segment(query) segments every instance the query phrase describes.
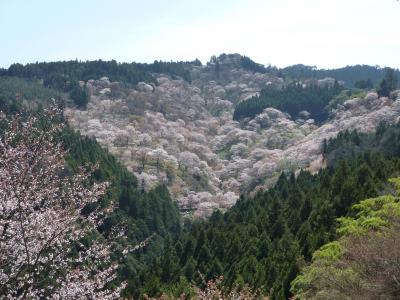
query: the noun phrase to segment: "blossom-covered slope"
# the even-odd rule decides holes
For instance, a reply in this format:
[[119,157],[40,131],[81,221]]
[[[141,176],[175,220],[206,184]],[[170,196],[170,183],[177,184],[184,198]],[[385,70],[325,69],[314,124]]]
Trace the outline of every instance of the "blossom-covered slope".
[[[267,108],[253,119],[240,123],[232,120],[234,104],[258,94],[262,88],[271,85],[278,87],[285,85],[284,79],[265,73],[257,73],[242,69],[235,63],[235,56],[229,56],[217,66],[212,64],[191,67],[192,82],[161,74],[155,74],[158,84],[141,82],[133,88],[128,88],[123,83],[111,82],[105,77],[84,82],[92,95],[86,110],[67,108],[65,113],[71,125],[85,135],[92,136],[118,158],[138,177],[141,187],[147,190],[159,183],[165,183],[183,212],[192,213],[197,217],[207,217],[214,209],[226,209],[233,205],[241,193],[248,193],[270,187],[276,180],[282,171],[294,171],[305,168],[315,171],[323,166],[322,151],[323,140],[336,136],[341,131],[348,129],[358,129],[362,131],[373,131],[382,119],[393,123],[400,115],[400,99],[396,93],[392,99],[380,98],[372,91],[364,97],[349,100],[336,108],[327,122],[318,126],[304,111],[299,118],[294,120],[287,114],[273,108]],[[329,84],[329,80],[321,80],[320,84]]]

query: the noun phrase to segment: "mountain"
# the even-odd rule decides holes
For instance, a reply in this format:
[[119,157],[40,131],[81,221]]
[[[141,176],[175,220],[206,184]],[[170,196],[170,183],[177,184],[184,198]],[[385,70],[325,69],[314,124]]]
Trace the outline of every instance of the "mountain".
[[[295,83],[297,87],[292,88],[293,82],[286,80],[264,70],[260,73],[243,67],[241,55],[223,55],[213,59],[205,66],[186,64],[192,82],[166,74],[151,73],[156,82],[143,82],[128,86],[122,82],[113,82],[107,77],[80,83],[86,86],[91,96],[86,110],[72,107],[66,109],[65,114],[71,125],[85,135],[92,136],[125,164],[139,179],[139,184],[147,190],[161,182],[166,184],[183,212],[199,217],[209,216],[215,208],[225,210],[234,204],[240,194],[271,187],[275,183],[282,171],[293,171],[310,168],[315,171],[322,166],[322,142],[347,129],[358,129],[362,131],[372,131],[382,119],[393,123],[399,114],[397,102],[378,98],[377,94],[362,91],[349,93],[343,87],[333,88],[335,81],[310,79]],[[281,100],[262,106],[251,119],[233,120],[236,111],[248,109],[249,103],[256,102],[266,94]],[[298,108],[296,113],[289,114],[270,107],[287,108],[294,103]],[[302,97],[304,104],[294,96],[303,91],[307,91]],[[286,106],[282,106],[284,99],[291,99]],[[325,109],[331,103],[332,108]],[[335,96],[336,102],[331,101]]]
[[204,67],[199,61],[170,63],[156,61],[152,64],[124,63],[97,61],[81,62],[77,61],[29,64],[25,66],[15,64],[2,72],[4,80],[16,76],[39,82],[45,86],[67,94],[74,102],[66,104],[65,115],[71,126],[85,135],[93,137],[121,161],[138,179],[140,188],[148,190],[160,183],[167,185],[172,196],[177,201],[182,212],[199,217],[209,216],[215,208],[225,210],[233,205],[241,193],[248,193],[273,186],[282,171],[293,171],[310,168],[315,171],[321,166],[322,142],[347,129],[357,129],[363,131],[372,131],[382,119],[391,122],[396,120],[399,110],[396,102],[382,99],[372,92],[368,93],[363,90],[350,91],[338,83],[349,74],[354,78],[364,79],[367,70],[378,70],[373,67],[357,66],[334,70],[330,74],[323,70],[311,69],[319,74],[336,76],[336,79],[315,79],[323,76],[312,76],[308,67],[296,66],[279,70],[273,67],[265,67],[240,54],[224,54],[213,57]]
[[65,146],[70,152],[67,162],[71,173],[90,163],[99,162],[100,168],[94,175],[94,181],[111,181],[111,190],[99,204],[106,206],[113,201],[118,204],[98,232],[109,236],[111,225],[127,223],[129,240],[120,243],[113,255],[118,258],[125,243],[132,245],[151,236],[149,245],[121,260],[118,281],[127,280],[124,297],[159,296],[163,293],[177,297],[194,292],[190,282],[201,287],[205,282],[223,274],[222,285],[228,291],[248,287],[259,290],[273,299],[285,299],[291,296],[291,283],[320,247],[335,239],[336,218],[352,215],[351,206],[366,198],[375,197],[387,189],[386,180],[399,172],[399,139],[400,91],[391,86],[388,98],[372,88],[349,88],[348,80],[366,80],[365,75],[375,67],[350,67],[316,76],[297,67],[282,69],[263,66],[240,54],[223,54],[202,65],[198,60],[191,62],[156,62],[152,64],[120,63],[112,61],[36,63],[24,66],[16,64],[0,72],[0,109],[12,114],[25,109],[36,111],[46,106],[51,98],[62,104],[64,120],[69,126],[62,136]]

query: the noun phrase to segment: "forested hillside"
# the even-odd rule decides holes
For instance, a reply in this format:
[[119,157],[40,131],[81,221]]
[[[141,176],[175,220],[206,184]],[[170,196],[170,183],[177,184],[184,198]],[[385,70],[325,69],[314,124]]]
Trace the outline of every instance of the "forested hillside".
[[[321,79],[327,77],[332,77],[338,80],[344,81],[345,85],[350,88],[355,87],[363,81],[365,82],[369,80],[370,84],[369,88],[371,88],[378,85],[382,79],[383,79],[388,68],[384,68],[373,66],[363,65],[347,66],[342,68],[334,69],[318,69],[314,67],[302,65],[300,64],[291,66],[281,69],[281,73],[289,78],[297,79],[312,78]],[[400,77],[400,71],[396,69],[396,75]]]
[[51,88],[46,88],[36,83],[31,82],[21,78],[16,77],[0,76],[0,110],[4,112],[16,112],[21,110],[23,103],[28,106],[32,108],[39,106],[44,103],[46,103],[52,98],[61,99],[63,94]]
[[[254,62],[251,58],[237,54],[226,54],[224,53],[218,56],[213,56],[210,62],[217,65],[215,66],[217,71],[221,68],[221,64],[228,62],[231,66],[233,65],[250,71],[262,73],[269,73],[287,80],[296,80],[321,79],[329,77],[343,82],[346,88],[372,88],[377,87],[387,72],[391,68],[366,65],[356,65],[333,69],[320,69],[314,66],[309,66],[300,64],[289,66],[284,68],[280,68],[271,65],[265,66],[261,64]],[[400,77],[400,71],[397,69],[394,70],[396,76]]]
[[200,61],[186,62],[168,62],[156,61],[152,64],[140,63],[119,63],[114,60],[108,61],[97,60],[97,61],[76,61],[49,62],[33,63],[22,65],[17,63],[12,65],[7,69],[2,69],[0,75],[24,77],[22,78],[30,79],[43,80],[45,86],[64,88],[68,81],[73,82],[81,80],[87,80],[95,78],[99,78],[105,76],[109,77],[114,81],[122,81],[129,84],[134,84],[140,81],[149,81],[153,80],[151,73],[162,73],[180,76],[186,80],[190,81],[190,75],[189,70],[185,69],[185,65],[193,64],[198,65]]
[[0,0],[0,257],[0,300],[400,300],[400,0],[377,1],[181,1],[51,1]]
[[[97,202],[83,207],[82,216],[98,209],[111,209],[88,241],[106,240],[115,235],[114,228],[123,227],[124,239],[118,236],[110,248],[112,261],[119,264],[114,284],[124,287],[122,296],[130,298],[161,297],[198,297],[199,288],[215,288],[229,299],[228,293],[243,291],[276,299],[288,299],[297,288],[291,288],[291,283],[320,247],[337,238],[337,217],[357,217],[351,207],[363,199],[377,196],[388,188],[387,179],[398,174],[400,167],[400,124],[394,124],[399,114],[397,83],[394,73],[380,82],[378,92],[359,89],[346,90],[333,80],[330,85],[319,85],[312,78],[304,84],[284,80],[272,74],[277,70],[263,67],[245,56],[221,55],[204,68],[198,61],[189,63],[119,64],[113,61],[43,63],[11,66],[0,77],[0,119],[20,113],[23,119],[41,112],[53,102],[65,113],[57,122],[64,122],[66,126],[57,136],[67,153],[62,174],[71,177],[98,164],[88,183],[110,182],[107,192]],[[190,215],[193,204],[210,214]],[[182,196],[185,206],[179,207],[170,194]],[[230,97],[243,100],[234,108]],[[356,126],[367,133],[349,130],[337,133]],[[214,72],[218,68],[220,76],[227,74],[226,78],[218,78]],[[236,122],[246,118],[254,118],[248,122]],[[107,75],[110,79],[92,80]],[[196,76],[192,84],[190,71]],[[309,167],[313,173],[300,169]],[[245,98],[260,92],[259,96]],[[216,283],[206,283],[217,278]]]
[[[303,171],[296,177],[292,174],[283,174],[274,188],[266,192],[257,194],[253,199],[243,197],[226,214],[214,213],[208,221],[187,224],[182,235],[175,243],[175,249],[169,254],[174,256],[174,266],[161,270],[159,274],[167,272],[168,276],[159,277],[162,283],[171,284],[177,281],[181,273],[188,279],[199,282],[195,271],[198,270],[210,279],[219,274],[224,274],[226,287],[248,284],[252,287],[261,288],[274,299],[287,299],[290,295],[290,282],[294,279],[305,262],[310,260],[314,251],[335,237],[336,218],[352,214],[350,209],[352,205],[364,199],[376,196],[385,188],[388,177],[398,174],[400,165],[399,151],[396,145],[391,146],[388,141],[398,141],[400,137],[400,125],[386,127],[382,125],[377,133],[371,135],[345,134],[328,142],[326,156],[331,162],[329,167],[315,175]],[[341,153],[341,160],[335,159],[337,151]],[[358,151],[358,145],[364,145],[362,151]]]
[[[86,168],[98,164],[97,168],[92,175],[92,180],[98,182],[111,182],[107,192],[96,205],[105,208],[116,202],[117,206],[98,229],[105,236],[115,233],[111,231],[115,226],[123,225],[127,239],[120,240],[119,245],[114,251],[114,259],[120,262],[120,268],[118,282],[127,280],[128,284],[126,291],[127,295],[138,297],[141,287],[149,280],[148,275],[150,271],[157,262],[164,248],[164,239],[177,238],[180,234],[182,222],[177,205],[172,200],[167,189],[161,185],[147,193],[139,188],[137,180],[127,169],[105,150],[93,139],[83,136],[66,126],[58,138],[68,152],[66,159],[67,167],[67,174],[75,174],[82,168]],[[15,77],[3,77],[0,81],[0,88],[1,110],[10,116],[17,113],[27,116],[36,112],[41,114],[42,106],[49,106],[52,98],[61,96],[56,91],[42,87],[36,83],[32,83]],[[138,253],[133,252],[121,261],[120,253],[125,247],[137,245],[147,239],[149,244]],[[92,211],[95,206],[87,206],[87,210]]]
[[304,87],[300,84],[295,83],[287,86],[282,89],[278,89],[275,87],[268,87],[260,91],[260,95],[241,102],[235,107],[234,115],[233,116],[234,120],[239,120],[247,117],[252,118],[263,111],[266,108],[273,107],[290,114],[292,118],[298,117],[299,113],[304,110],[311,114],[311,117],[317,121],[322,122],[327,118],[328,114],[325,108],[332,99],[339,94],[342,89],[337,83],[332,87],[321,87],[314,85]]
[[292,283],[292,291],[295,295],[294,299],[343,299],[347,298],[366,299],[399,299],[399,267],[398,262],[400,255],[398,244],[399,240],[399,229],[400,213],[399,196],[400,178],[390,179],[394,191],[378,197],[364,200],[352,206],[352,214],[348,217],[342,217],[337,219],[338,226],[336,232],[339,239],[324,245],[313,254],[312,263],[304,268],[301,273]]
[[79,81],[86,81],[90,79],[98,79],[105,76],[109,77],[113,81],[119,81],[129,85],[136,85],[139,81],[156,82],[152,73],[163,73],[168,74],[174,77],[179,76],[191,82],[190,72],[185,66],[191,64],[197,65],[201,64],[198,60],[191,62],[168,62],[156,61],[152,64],[134,63],[118,63],[114,60],[110,61],[88,61],[84,62],[75,60],[77,61],[70,61],[43,63],[33,63],[24,65],[18,64],[13,64],[7,69],[0,69],[0,76],[9,76],[18,77],[41,82],[44,87],[52,88],[61,92],[68,93],[72,100],[80,107],[84,108],[87,104],[89,95],[84,87],[79,85]]
[[106,235],[112,227],[121,223],[127,226],[127,241],[124,241],[121,247],[127,242],[131,245],[135,245],[150,237],[149,245],[138,253],[132,253],[123,261],[120,267],[120,280],[128,280],[127,295],[138,297],[140,289],[149,279],[148,275],[158,261],[161,254],[164,250],[164,238],[171,236],[175,238],[179,236],[181,229],[181,218],[177,207],[170,197],[166,187],[160,186],[146,193],[138,188],[137,179],[130,173],[112,156],[102,149],[96,141],[80,135],[67,128],[62,135],[63,142],[69,153],[67,158],[68,164],[72,171],[82,166],[98,163],[99,167],[93,175],[95,180],[100,182],[111,181],[111,185],[102,200],[101,205],[106,206],[113,200],[118,202],[118,207],[105,221],[99,231]]

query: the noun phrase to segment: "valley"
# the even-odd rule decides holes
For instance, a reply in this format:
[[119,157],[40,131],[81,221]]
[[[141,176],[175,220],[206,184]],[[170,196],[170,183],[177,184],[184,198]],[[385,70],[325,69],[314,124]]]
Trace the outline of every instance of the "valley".
[[[327,121],[317,123],[306,110],[294,118],[285,112],[269,107],[252,119],[246,119],[239,122],[232,119],[236,104],[258,95],[262,89],[272,85],[279,90],[292,82],[268,73],[260,73],[247,70],[240,65],[241,56],[236,54],[219,57],[217,73],[215,62],[202,66],[188,65],[191,77],[191,83],[181,78],[174,78],[166,74],[153,74],[157,82],[139,82],[135,87],[128,87],[122,82],[112,82],[106,77],[80,82],[90,91],[90,100],[85,110],[71,107],[64,111],[71,126],[83,134],[94,138],[120,160],[138,179],[141,188],[149,190],[159,184],[165,184],[185,215],[201,218],[209,217],[217,208],[223,211],[235,204],[240,194],[253,194],[272,187],[282,172],[297,172],[302,169],[316,172],[324,166],[322,154],[324,141],[335,137],[340,131],[357,130],[361,132],[373,132],[380,122],[395,123],[400,115],[400,101],[394,92],[391,98],[379,98],[376,92],[364,92],[330,108]],[[304,85],[333,86],[333,77],[319,80],[307,79],[299,82]]]
[[[363,295],[384,295],[392,299],[391,282],[378,282],[380,276],[367,276],[358,267],[361,257],[356,256],[354,261],[338,255],[354,249],[355,230],[360,231],[374,248],[379,242],[390,244],[389,239],[377,237],[373,230],[388,232],[395,241],[398,237],[395,228],[398,217],[397,180],[387,180],[400,174],[400,93],[396,79],[398,69],[356,66],[332,70],[318,70],[302,65],[280,69],[269,66],[265,67],[240,54],[222,54],[203,65],[197,60],[189,62],[119,63],[115,61],[73,61],[14,65],[0,71],[0,137],[0,174],[6,184],[0,185],[0,192],[6,196],[6,208],[16,229],[21,227],[18,211],[19,194],[23,193],[26,219],[22,224],[34,246],[36,239],[45,251],[32,246],[27,249],[20,234],[6,236],[5,250],[10,263],[18,263],[15,269],[38,264],[29,260],[31,252],[42,257],[43,264],[47,266],[53,251],[59,251],[63,258],[53,269],[62,284],[28,285],[34,295],[68,295],[72,297],[155,299],[210,299],[217,295],[223,299],[290,299],[318,299],[322,295],[334,293],[339,300],[357,292],[358,281],[339,274],[347,267],[363,281]],[[65,230],[65,251],[52,240],[52,231],[64,226],[53,217],[48,221],[47,213],[61,217],[70,213],[74,220],[68,226],[86,225],[81,236],[70,236],[77,230]],[[0,293],[17,296],[25,280],[11,270],[3,269],[0,274],[11,284],[0,287]],[[67,190],[73,191],[68,211],[60,200]],[[61,271],[64,265],[69,274],[76,274],[78,264],[80,277],[65,277]],[[10,217],[0,214],[0,220],[7,232]],[[383,252],[387,260],[397,260],[398,252]],[[28,269],[20,273],[33,279],[39,276]],[[398,271],[378,263],[390,275]],[[73,207],[84,198],[89,199],[77,209]],[[20,260],[14,260],[16,248],[22,254]],[[21,165],[30,172],[28,179],[21,171]],[[352,217],[359,209],[366,217]],[[93,260],[92,254],[103,257],[105,261]],[[97,192],[90,192],[89,186],[102,188]],[[364,78],[372,73],[375,84]],[[340,289],[344,281],[350,285],[346,290]],[[369,268],[369,261],[364,261],[360,267]],[[44,270],[41,276],[47,279],[50,273]],[[30,164],[30,157],[36,161],[34,169]],[[371,251],[369,244],[363,246],[365,252]],[[69,254],[80,252],[67,261]],[[78,247],[68,239],[77,239]],[[52,206],[45,206],[50,197]],[[336,282],[325,281],[333,276]],[[101,272],[104,261],[108,267]]]

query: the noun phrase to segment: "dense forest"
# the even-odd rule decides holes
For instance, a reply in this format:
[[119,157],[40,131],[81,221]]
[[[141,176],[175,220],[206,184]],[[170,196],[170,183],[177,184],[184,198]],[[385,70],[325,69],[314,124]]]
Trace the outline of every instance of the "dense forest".
[[176,238],[180,234],[181,226],[181,220],[179,211],[176,205],[172,200],[166,187],[160,186],[148,192],[139,189],[136,178],[112,156],[102,149],[95,140],[80,136],[70,128],[66,128],[61,137],[64,145],[69,151],[67,162],[72,172],[82,166],[98,163],[99,167],[93,175],[95,181],[110,181],[111,185],[100,204],[106,206],[113,200],[118,200],[118,208],[105,220],[104,224],[99,230],[105,235],[109,234],[109,230],[114,226],[120,223],[127,225],[127,232],[128,240],[122,243],[137,244],[151,236],[151,240],[148,247],[137,253],[130,254],[122,263],[120,267],[120,280],[128,280],[127,295],[138,297],[141,286],[149,281],[148,273],[158,261],[164,248],[164,239]]
[[[204,286],[206,280],[211,280],[223,274],[223,289],[251,287],[274,299],[287,299],[294,292],[303,292],[302,278],[295,280],[305,265],[311,261],[320,247],[338,238],[338,218],[345,217],[357,221],[357,212],[353,206],[364,199],[378,196],[388,187],[387,178],[398,175],[400,164],[400,124],[390,125],[381,123],[374,134],[368,134],[346,131],[323,144],[323,156],[327,167],[314,175],[302,170],[299,174],[282,174],[274,187],[251,198],[244,195],[231,209],[224,213],[217,211],[206,221],[182,220],[177,206],[172,200],[166,187],[159,186],[148,192],[140,189],[136,178],[120,163],[94,140],[80,135],[67,126],[58,137],[68,152],[66,160],[66,174],[73,174],[91,165],[98,164],[98,168],[91,177],[92,182],[110,181],[111,185],[107,192],[96,205],[107,208],[111,202],[116,202],[117,206],[98,229],[103,236],[112,235],[111,228],[119,224],[126,225],[126,240],[121,240],[113,250],[113,258],[120,263],[117,280],[128,282],[122,296],[142,298],[146,295],[159,298],[163,293],[178,298],[183,292],[188,299],[193,293],[193,284]],[[166,72],[173,76],[184,76],[184,63],[156,63],[144,66],[121,64],[113,62],[67,62],[51,64],[14,65],[0,75],[0,110],[8,114],[20,113],[27,109],[38,112],[54,98],[62,107],[74,91],[64,85],[84,79],[106,75],[115,80],[125,81],[132,84],[140,80],[151,80],[148,72]],[[317,121],[322,121],[327,117],[325,109],[329,102],[343,90],[339,85],[323,88],[312,86],[306,88],[293,84],[281,90],[270,88],[263,90],[260,96],[241,103],[236,107],[234,118],[238,120],[247,117],[252,117],[267,107],[276,107],[296,117],[301,110],[308,110]],[[146,246],[120,259],[123,246],[137,244],[146,239],[150,240]],[[387,93],[398,83],[389,79],[379,87]],[[244,58],[242,63],[255,70],[261,67]],[[94,207],[86,207],[89,212]],[[302,274],[307,276],[307,268]]]
[[[293,79],[299,79],[310,78],[321,79],[329,77],[344,81],[346,87],[358,87],[363,88],[365,84],[369,87],[376,87],[384,77],[388,68],[381,68],[376,66],[362,65],[348,66],[336,69],[318,69],[315,67],[298,64],[281,69],[280,70],[285,77]],[[395,70],[396,75],[399,76],[400,72],[399,70]],[[363,86],[356,86],[364,81]]]
[[197,270],[210,279],[220,274],[224,275],[226,287],[249,285],[256,288],[261,288],[274,299],[287,299],[290,295],[290,284],[306,261],[310,260],[314,251],[335,237],[336,218],[352,214],[351,206],[364,199],[376,196],[385,188],[387,178],[398,173],[400,162],[398,142],[400,141],[400,125],[388,126],[382,125],[375,134],[363,135],[356,133],[345,133],[327,143],[325,157],[329,162],[329,166],[315,175],[302,171],[297,177],[292,174],[282,174],[275,187],[268,191],[258,194],[253,199],[243,197],[226,213],[215,212],[208,221],[187,223],[182,234],[168,253],[171,257],[169,266],[163,266],[153,275],[158,279],[151,282],[158,282],[151,290],[156,294],[162,291],[158,286],[159,281],[167,285],[177,284],[182,276],[201,284],[201,279],[198,275]]
[[275,87],[268,87],[262,90],[260,95],[241,102],[235,107],[234,115],[233,116],[234,120],[239,120],[245,118],[252,118],[263,111],[266,107],[272,107],[288,113],[295,119],[302,110],[308,111],[315,120],[319,122],[323,121],[328,117],[328,113],[325,108],[333,98],[341,92],[342,88],[337,83],[332,87],[319,87],[315,85],[308,86],[304,88],[301,84],[292,83],[281,90]]
[[400,178],[393,178],[389,180],[394,190],[385,192],[388,194],[363,200],[353,206],[351,215],[336,219],[338,225],[336,231],[338,239],[324,245],[313,254],[312,263],[304,268],[292,283],[291,291],[296,295],[296,299],[310,300],[315,299],[399,299],[399,283],[398,278],[400,270],[398,263],[400,252],[398,245],[400,237],[399,231],[400,213],[399,195],[400,189]]
[[23,102],[27,106],[31,108],[36,107],[44,103],[46,103],[52,98],[60,100],[63,98],[63,94],[53,89],[43,87],[35,82],[31,82],[26,80],[22,78],[5,76],[0,76],[0,111],[7,112],[16,112],[21,110]]
[[[314,66],[310,66],[299,64],[281,68],[271,65],[265,66],[252,60],[251,58],[243,55],[236,55],[241,57],[239,60],[232,59],[236,62],[236,67],[239,67],[249,71],[261,73],[268,73],[289,80],[322,79],[329,77],[333,78],[339,81],[343,81],[346,88],[353,88],[370,89],[378,86],[378,85],[385,76],[389,69],[393,70],[395,76],[400,77],[400,70],[387,67],[383,67],[366,65],[358,65],[350,66],[334,69],[319,69]],[[210,61],[212,64],[218,64],[218,69],[220,64],[228,59],[234,58],[236,54],[226,54],[224,53],[218,56],[213,56]]]
[[249,57],[237,54],[229,54],[223,53],[218,56],[212,56],[208,64],[213,64],[217,73],[221,67],[221,65],[228,65],[231,67],[233,66],[238,68],[242,68],[249,71],[261,73],[266,73],[271,71],[271,69],[264,67],[264,65],[257,63],[250,58]]
[[155,82],[155,78],[150,73],[162,73],[167,74],[175,78],[179,76],[190,82],[191,78],[190,73],[185,65],[191,64],[198,65],[202,63],[198,60],[191,62],[168,62],[156,61],[152,64],[138,63],[119,63],[114,60],[110,61],[88,61],[84,62],[75,60],[75,61],[32,63],[24,65],[20,64],[13,64],[7,69],[0,69],[0,78],[7,76],[18,77],[41,82],[44,87],[51,88],[64,93],[68,93],[70,97],[78,107],[84,108],[88,101],[89,96],[84,86],[79,85],[80,80],[86,81],[90,79],[98,79],[104,76],[109,77],[111,81],[119,81],[129,85],[135,85],[140,81],[151,82]]

